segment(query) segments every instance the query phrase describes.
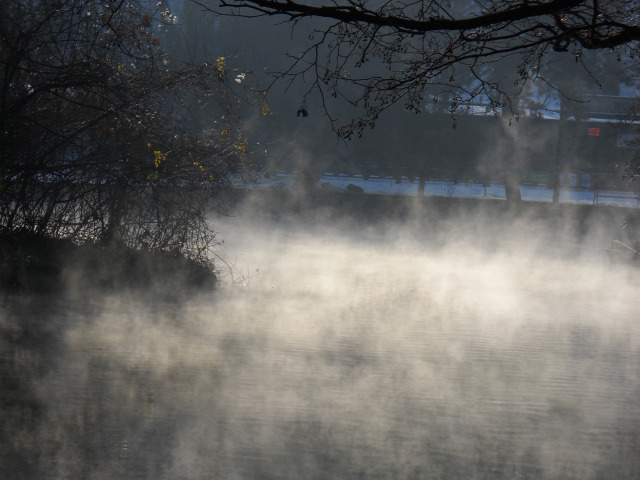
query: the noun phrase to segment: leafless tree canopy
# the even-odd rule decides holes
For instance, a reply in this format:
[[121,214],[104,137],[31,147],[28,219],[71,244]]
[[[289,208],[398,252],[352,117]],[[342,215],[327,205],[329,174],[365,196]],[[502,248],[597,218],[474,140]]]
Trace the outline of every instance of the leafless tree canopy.
[[[294,56],[290,68],[280,74],[284,79],[313,78],[311,87],[323,95],[325,107],[330,97],[342,97],[353,104],[364,107],[364,115],[339,131],[343,136],[348,137],[373,124],[380,113],[394,103],[403,102],[407,108],[419,111],[426,97],[445,99],[451,107],[480,98],[495,108],[509,107],[527,80],[536,79],[551,86],[555,86],[545,69],[548,58],[560,51],[582,63],[586,49],[613,52],[622,62],[633,59],[640,36],[640,2],[616,0],[479,1],[358,0],[301,1],[283,0],[221,0],[218,7],[205,0],[199,0],[199,4],[223,14],[247,17],[274,16],[290,21],[299,29],[306,27],[312,32],[309,43]],[[498,70],[508,64],[512,75],[507,83]],[[312,24],[303,23],[307,19],[314,19]],[[592,68],[585,63],[586,72]]]

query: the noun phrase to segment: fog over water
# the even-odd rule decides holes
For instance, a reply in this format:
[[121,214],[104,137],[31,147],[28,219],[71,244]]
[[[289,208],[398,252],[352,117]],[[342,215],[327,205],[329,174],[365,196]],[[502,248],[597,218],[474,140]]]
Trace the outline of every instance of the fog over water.
[[4,393],[1,478],[308,479],[332,478],[429,479],[640,479],[640,323],[636,273],[625,268],[610,268],[603,253],[608,233],[587,229],[586,243],[568,231],[544,231],[545,225],[529,219],[503,224],[494,217],[456,216],[417,226],[415,221],[359,223],[352,218],[319,215],[298,224],[295,219],[240,211],[216,224],[227,246],[220,252],[248,278],[234,284],[230,280],[214,295],[201,295],[182,305],[154,303],[126,295],[83,296],[76,294],[40,307],[37,298],[4,299],[0,313],[2,375],[12,394]]

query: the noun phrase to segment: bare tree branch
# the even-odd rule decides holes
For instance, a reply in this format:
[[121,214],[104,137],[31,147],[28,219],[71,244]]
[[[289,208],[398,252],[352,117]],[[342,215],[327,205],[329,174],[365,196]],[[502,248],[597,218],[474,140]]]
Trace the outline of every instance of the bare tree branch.
[[[640,2],[617,0],[521,0],[440,2],[431,0],[339,0],[312,2],[289,0],[222,0],[215,5],[209,0],[191,0],[218,14],[240,17],[282,17],[298,25],[304,20],[310,20],[307,26],[314,38],[308,46],[292,56],[292,65],[277,76],[290,82],[309,75],[314,77],[313,88],[325,95],[344,98],[353,105],[363,105],[363,116],[338,131],[345,137],[361,132],[364,126],[372,126],[380,113],[401,100],[407,108],[420,111],[423,98],[447,93],[452,107],[483,97],[496,107],[511,107],[526,81],[538,77],[545,65],[542,59],[562,51],[581,61],[585,50],[634,50],[640,40]],[[509,79],[496,73],[505,64],[513,74]],[[331,110],[325,101],[325,111]]]

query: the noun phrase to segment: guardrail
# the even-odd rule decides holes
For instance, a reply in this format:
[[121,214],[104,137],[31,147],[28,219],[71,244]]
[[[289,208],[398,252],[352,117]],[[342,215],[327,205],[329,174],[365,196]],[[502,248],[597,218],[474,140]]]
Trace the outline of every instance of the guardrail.
[[636,208],[640,206],[640,194],[636,192],[622,193],[624,192],[608,192],[606,191],[602,192],[598,190],[594,190],[594,194],[593,205],[598,205],[600,198],[607,198],[620,199],[635,200],[636,204]]

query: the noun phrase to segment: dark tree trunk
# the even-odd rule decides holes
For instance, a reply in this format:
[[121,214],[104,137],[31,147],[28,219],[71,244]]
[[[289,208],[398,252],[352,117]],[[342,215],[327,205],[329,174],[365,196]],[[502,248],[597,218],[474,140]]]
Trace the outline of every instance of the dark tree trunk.
[[422,176],[419,177],[418,195],[420,196],[424,196],[425,186],[425,178]]
[[505,189],[506,197],[507,201],[513,203],[517,203],[522,201],[520,186],[520,174],[519,170],[514,172],[505,172]]
[[513,139],[509,138],[504,140],[507,144],[502,153],[502,166],[504,174],[504,183],[506,196],[506,200],[511,203],[517,203],[522,201],[520,186],[521,180],[521,164],[520,157],[521,153],[517,150]]

